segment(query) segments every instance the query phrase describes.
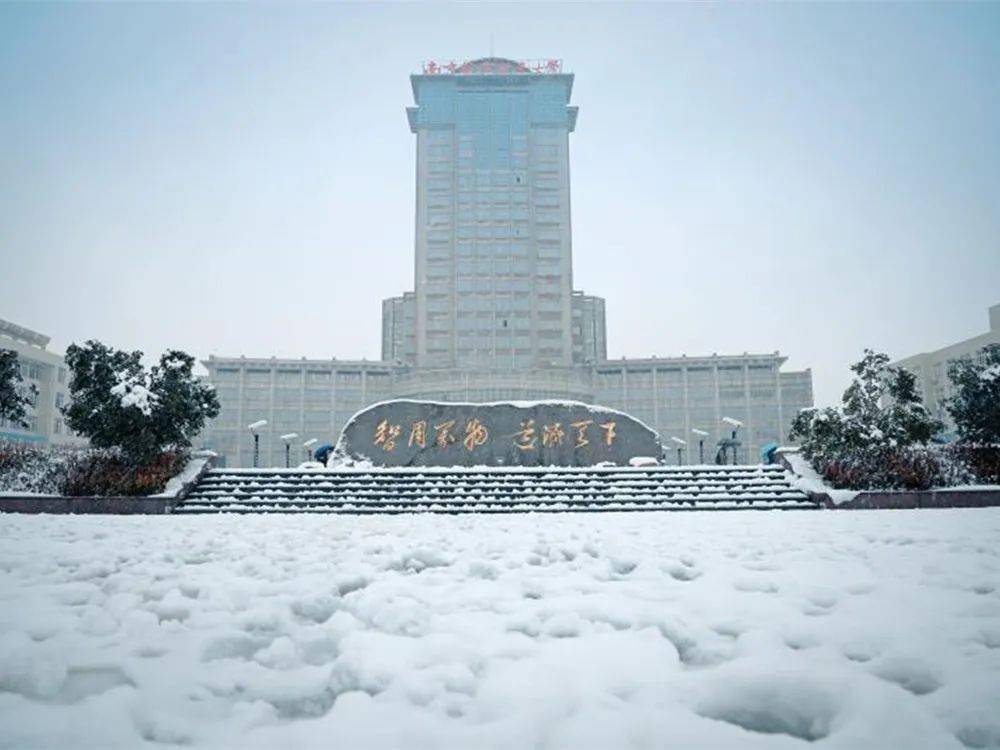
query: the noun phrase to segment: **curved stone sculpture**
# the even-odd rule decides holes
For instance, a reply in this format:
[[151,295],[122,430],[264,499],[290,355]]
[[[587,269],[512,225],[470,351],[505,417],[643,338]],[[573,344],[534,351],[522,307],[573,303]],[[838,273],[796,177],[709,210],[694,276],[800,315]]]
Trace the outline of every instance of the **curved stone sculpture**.
[[377,466],[588,466],[606,462],[626,466],[632,458],[643,456],[661,458],[662,447],[656,433],[637,419],[618,411],[571,401],[459,403],[406,400],[380,402],[359,412],[343,428],[334,456],[334,461],[368,461]]

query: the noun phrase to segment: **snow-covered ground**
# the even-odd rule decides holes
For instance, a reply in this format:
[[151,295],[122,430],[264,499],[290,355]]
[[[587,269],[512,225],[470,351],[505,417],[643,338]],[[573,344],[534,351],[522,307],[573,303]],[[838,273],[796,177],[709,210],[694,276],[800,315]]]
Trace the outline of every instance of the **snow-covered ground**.
[[12,748],[212,747],[449,748],[799,747],[900,748],[999,747],[1000,743],[1000,509],[934,511],[673,513],[478,516],[0,517],[0,746]]

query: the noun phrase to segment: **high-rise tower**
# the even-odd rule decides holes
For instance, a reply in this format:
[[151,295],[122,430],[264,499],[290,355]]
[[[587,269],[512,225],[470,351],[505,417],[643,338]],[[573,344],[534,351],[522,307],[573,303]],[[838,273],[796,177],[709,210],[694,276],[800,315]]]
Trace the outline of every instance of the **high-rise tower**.
[[416,106],[406,109],[410,127],[416,138],[415,294],[389,299],[383,305],[383,358],[423,367],[492,370],[543,369],[597,361],[605,356],[603,301],[573,292],[569,170],[569,134],[576,128],[577,108],[569,105],[573,79],[557,60],[530,62],[485,58],[462,63],[426,63],[411,79]]
[[223,407],[203,442],[236,465],[251,465],[254,449],[244,425],[265,418],[271,431],[260,441],[266,462],[284,462],[283,435],[292,431],[331,442],[358,408],[391,398],[467,402],[549,399],[582,401],[622,409],[656,429],[663,439],[707,433],[706,448],[730,433],[723,416],[742,420],[747,460],[754,460],[761,445],[787,441],[789,425],[799,409],[812,405],[811,372],[781,371],[785,358],[777,353],[607,360],[604,299],[573,290],[568,135],[576,129],[577,109],[569,104],[573,80],[558,60],[516,61],[491,57],[462,63],[427,63],[411,80],[416,105],[406,111],[416,143],[415,289],[383,301],[382,361],[212,357],[204,362]]

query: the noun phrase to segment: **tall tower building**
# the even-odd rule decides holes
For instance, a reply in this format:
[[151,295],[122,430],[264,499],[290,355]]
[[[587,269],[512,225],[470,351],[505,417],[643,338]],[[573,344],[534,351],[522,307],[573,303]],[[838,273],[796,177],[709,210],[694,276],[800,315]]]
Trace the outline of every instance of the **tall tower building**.
[[810,371],[782,371],[785,358],[778,353],[607,359],[605,300],[573,289],[569,154],[569,136],[575,129],[578,109],[570,104],[573,80],[558,60],[518,61],[492,57],[464,62],[428,62],[410,79],[416,106],[407,108],[408,123],[416,138],[415,289],[382,301],[382,360],[213,357],[203,361],[223,407],[203,441],[234,465],[250,465],[254,450],[246,423],[268,419],[260,444],[265,463],[284,462],[283,434],[293,432],[330,443],[359,408],[390,398],[478,402],[545,399],[577,400],[621,409],[646,422],[666,440],[704,438],[708,459],[717,440],[730,434],[723,416],[743,421],[744,460],[755,461],[761,445],[787,441],[789,425],[799,409],[813,404]]
[[490,370],[521,370],[572,366],[604,358],[603,300],[573,292],[569,167],[569,134],[576,128],[577,108],[569,105],[574,75],[562,72],[561,61],[521,62],[499,58],[485,58],[462,63],[428,63],[410,79],[416,105],[407,109],[410,128],[416,137],[415,293],[384,302],[383,358],[421,367]]

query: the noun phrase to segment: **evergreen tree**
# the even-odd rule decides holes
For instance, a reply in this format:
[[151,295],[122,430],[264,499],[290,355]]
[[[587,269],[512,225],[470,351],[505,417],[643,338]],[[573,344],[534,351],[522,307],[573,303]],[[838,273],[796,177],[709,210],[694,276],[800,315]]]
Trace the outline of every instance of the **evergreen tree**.
[[72,401],[63,411],[68,427],[89,438],[94,447],[117,448],[136,463],[147,463],[166,448],[186,448],[208,420],[219,413],[219,403],[212,387],[201,382],[193,373],[194,358],[183,352],[171,350],[162,355],[158,363],[147,371],[141,362],[142,351],[127,352],[112,349],[96,341],[88,341],[83,346],[71,345],[66,351],[66,363],[71,373],[70,390]]
[[28,407],[33,405],[38,393],[37,388],[33,385],[25,386],[18,361],[18,357],[16,351],[5,349],[0,349],[0,418],[15,426],[26,428],[30,426]]
[[1000,445],[1000,345],[994,344],[985,347],[982,352],[981,361],[977,362],[967,357],[949,363],[948,375],[956,389],[955,395],[948,400],[946,407],[954,420],[961,442],[982,445]]
[[805,410],[796,417],[792,427],[792,437],[801,440],[805,455],[844,455],[854,452],[885,447],[900,448],[927,443],[941,427],[941,423],[933,418],[921,402],[916,386],[916,377],[908,369],[888,367],[888,355],[865,349],[864,358],[850,367],[856,376],[843,395],[842,407]]

